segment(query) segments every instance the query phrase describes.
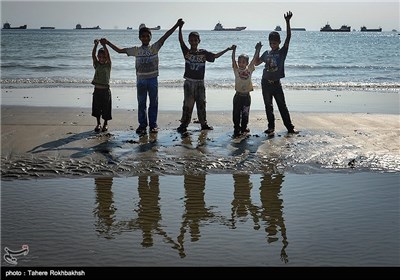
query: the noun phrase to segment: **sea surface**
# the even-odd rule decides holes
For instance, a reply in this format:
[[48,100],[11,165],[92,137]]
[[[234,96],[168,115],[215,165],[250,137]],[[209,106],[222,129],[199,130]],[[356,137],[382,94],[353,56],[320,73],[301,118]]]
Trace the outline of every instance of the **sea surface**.
[[[361,90],[398,92],[400,87],[400,42],[397,32],[368,32],[330,33],[315,31],[293,31],[288,56],[286,60],[284,86],[290,89],[311,89],[356,91]],[[137,30],[28,30],[1,30],[1,86],[5,88],[26,87],[90,87],[94,72],[92,65],[91,55],[94,39],[105,37],[120,48],[129,47],[140,44]],[[261,52],[269,49],[267,38],[270,31],[219,32],[200,30],[201,42],[199,47],[216,53],[225,49],[233,44],[237,45],[237,54],[244,53],[252,57],[256,43],[261,41],[263,45]],[[178,40],[177,30],[167,40],[159,53],[160,63],[159,85],[169,87],[181,87],[183,82],[184,62]],[[227,52],[213,63],[207,63],[205,80],[208,88],[234,88],[234,77],[231,67],[231,52]],[[136,82],[134,57],[128,57],[110,50],[113,65],[111,79],[111,87],[133,87]],[[260,87],[263,65],[259,65],[253,75],[253,81],[256,87]],[[164,34],[167,30],[153,31],[153,43]],[[183,30],[185,39],[191,30]],[[287,33],[281,31],[282,43]]]

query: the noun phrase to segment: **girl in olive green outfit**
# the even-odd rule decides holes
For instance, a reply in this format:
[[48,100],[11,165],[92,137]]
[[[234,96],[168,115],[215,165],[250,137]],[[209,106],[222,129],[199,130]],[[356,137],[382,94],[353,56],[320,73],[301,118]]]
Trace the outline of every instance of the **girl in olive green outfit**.
[[[95,70],[94,77],[92,83],[95,86],[93,94],[92,105],[92,116],[96,117],[97,121],[97,124],[95,128],[95,132],[100,132],[100,130],[104,132],[108,130],[108,121],[112,119],[111,113],[112,103],[111,93],[109,85],[111,69],[111,61],[108,50],[105,44],[102,44],[102,48],[99,49],[96,56],[96,52],[99,40],[94,40],[94,46],[92,52],[93,65]],[[100,118],[103,118],[104,122],[102,128],[101,125]]]

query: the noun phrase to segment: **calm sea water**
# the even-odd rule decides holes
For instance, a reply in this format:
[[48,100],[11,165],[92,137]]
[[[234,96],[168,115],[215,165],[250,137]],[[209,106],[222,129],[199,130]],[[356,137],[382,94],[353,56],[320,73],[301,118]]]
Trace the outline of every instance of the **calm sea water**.
[[16,256],[17,267],[2,260],[2,266],[14,268],[25,266],[31,267],[50,266],[191,266],[195,267],[212,266],[249,266],[253,267],[284,266],[399,266],[399,200],[398,175],[363,173],[301,175],[265,173],[252,175],[240,174],[227,174],[171,176],[146,175],[124,178],[107,177],[71,179],[26,180],[2,182],[2,245],[14,251],[20,250],[23,245],[29,246],[29,254]]
[[[394,32],[369,32],[327,33],[314,31],[293,32],[290,49],[286,63],[286,76],[284,86],[293,89],[316,89],[392,91],[398,91],[400,87],[400,55],[398,51],[400,46],[399,35]],[[26,30],[1,30],[1,87],[89,87],[93,74],[91,54],[94,39],[105,37],[121,48],[140,44],[137,30]],[[245,53],[252,57],[255,44],[260,40],[263,44],[262,52],[269,49],[267,38],[269,31],[216,32],[211,31],[199,31],[201,38],[200,47],[213,52],[218,52],[233,44],[238,46],[237,53]],[[159,82],[161,86],[181,87],[183,82],[184,62],[178,40],[178,32],[174,32],[168,39],[160,51],[160,71]],[[231,56],[229,51],[213,63],[208,63],[206,67],[206,83],[209,88],[233,88],[234,78],[231,68]],[[130,87],[136,83],[134,58],[110,50],[113,63],[111,82],[113,87]],[[255,85],[259,87],[263,66],[260,65],[253,76]],[[153,43],[164,34],[165,30],[153,31]],[[184,38],[193,30],[184,30]],[[286,32],[281,32],[283,42]]]

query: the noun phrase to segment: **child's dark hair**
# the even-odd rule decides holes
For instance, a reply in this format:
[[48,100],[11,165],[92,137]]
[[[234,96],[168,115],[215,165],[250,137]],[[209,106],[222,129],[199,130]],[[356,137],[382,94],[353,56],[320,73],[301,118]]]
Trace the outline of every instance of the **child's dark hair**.
[[275,41],[279,42],[281,41],[280,38],[280,34],[278,32],[274,31],[270,33],[269,36],[269,41]]
[[141,29],[140,27],[139,33],[139,37],[140,37],[145,33],[151,34],[149,35],[152,36],[151,30],[147,27],[142,27]]
[[241,54],[238,56],[238,60],[241,58],[245,59],[247,62],[248,64],[249,60],[249,56],[245,54]]
[[194,32],[190,32],[190,34],[188,36],[189,40],[190,38],[191,37],[195,37],[200,40],[200,36],[198,32],[192,31]]
[[104,48],[101,48],[99,49],[97,54],[99,55],[100,54],[105,54],[105,52]]

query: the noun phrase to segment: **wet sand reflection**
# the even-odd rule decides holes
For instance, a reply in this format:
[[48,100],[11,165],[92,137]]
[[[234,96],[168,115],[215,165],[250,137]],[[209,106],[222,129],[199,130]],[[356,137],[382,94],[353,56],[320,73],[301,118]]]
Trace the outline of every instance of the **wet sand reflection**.
[[[183,206],[177,235],[173,234],[172,229],[165,225],[169,221],[163,220],[160,202],[160,179],[158,175],[143,175],[137,177],[138,202],[134,209],[132,219],[124,221],[116,221],[116,210],[112,189],[113,177],[95,178],[95,190],[96,194],[95,205],[93,212],[96,218],[94,224],[99,236],[108,239],[112,239],[123,231],[135,231],[140,230],[142,234],[141,244],[143,248],[152,247],[154,243],[154,234],[162,236],[164,242],[171,244],[171,248],[176,251],[181,258],[186,257],[185,242],[193,243],[199,241],[201,237],[201,228],[213,223],[234,230],[240,225],[245,225],[250,218],[252,222],[252,230],[258,230],[262,229],[265,231],[267,244],[273,243],[281,240],[282,246],[280,258],[286,264],[289,260],[286,250],[288,243],[283,214],[283,201],[281,197],[281,189],[284,176],[280,174],[266,173],[260,178],[259,197],[254,197],[253,187],[255,183],[249,174],[233,174],[233,198],[231,202],[230,213],[219,213],[219,206],[208,207],[205,199],[206,191],[206,174],[186,174],[183,179],[184,195]],[[173,213],[178,218],[180,213]]]

